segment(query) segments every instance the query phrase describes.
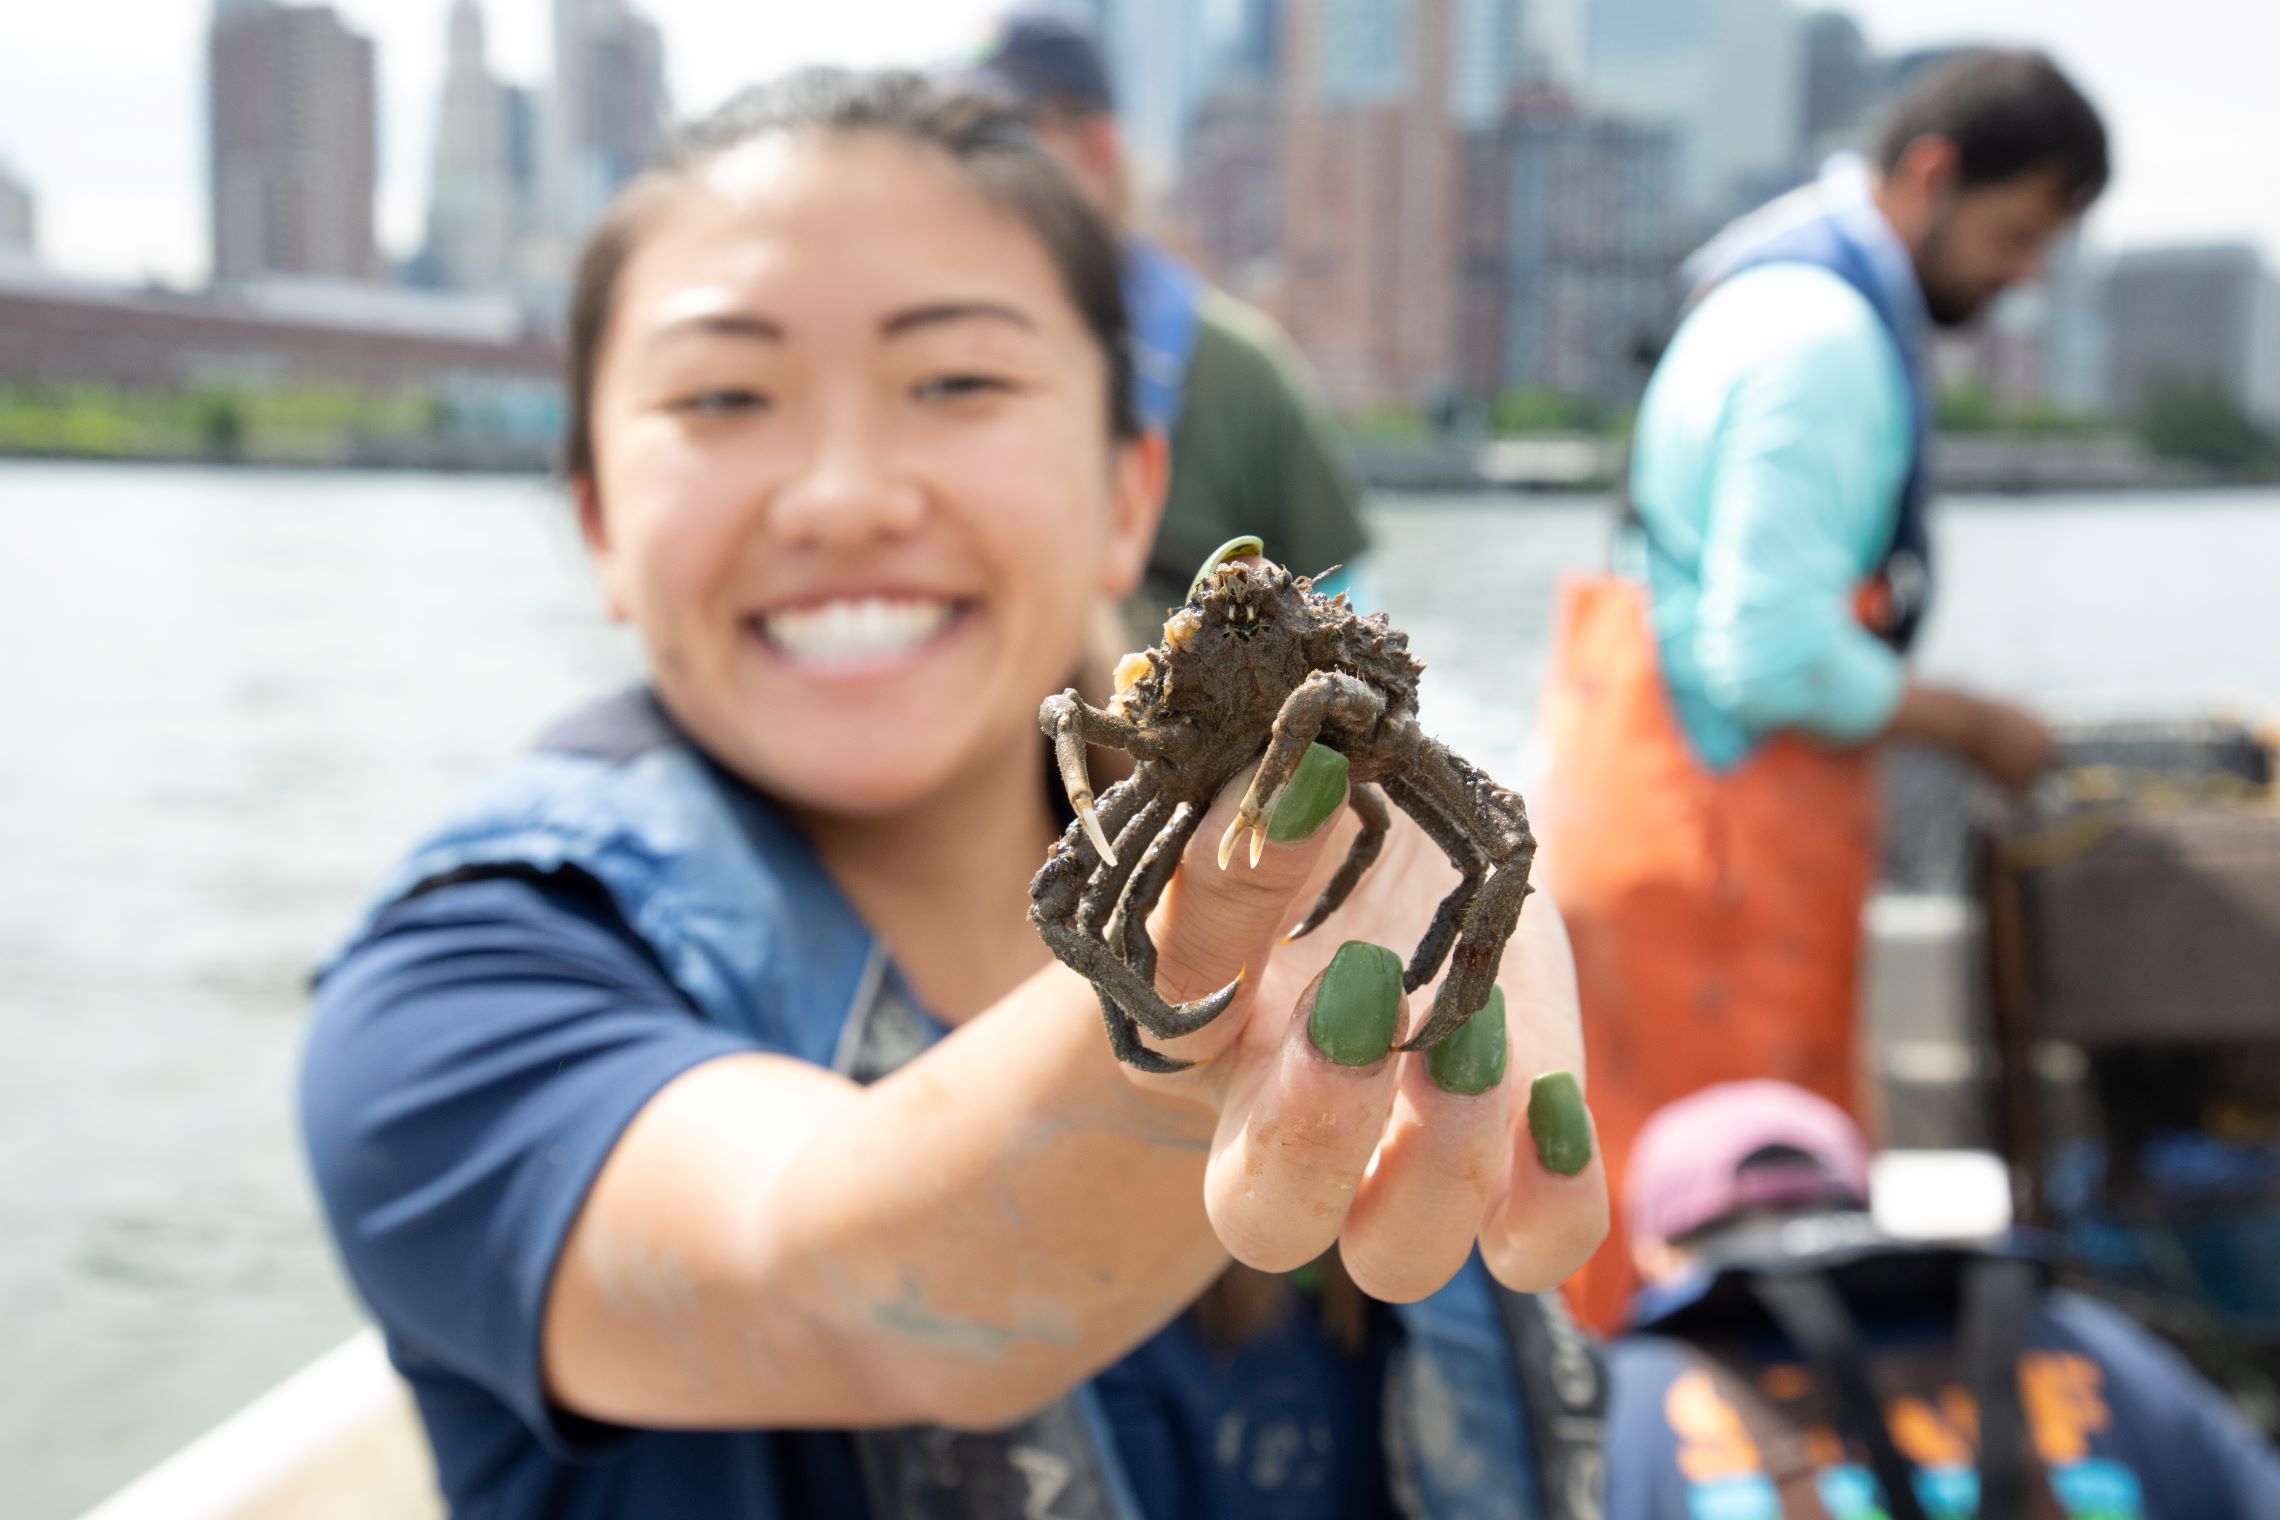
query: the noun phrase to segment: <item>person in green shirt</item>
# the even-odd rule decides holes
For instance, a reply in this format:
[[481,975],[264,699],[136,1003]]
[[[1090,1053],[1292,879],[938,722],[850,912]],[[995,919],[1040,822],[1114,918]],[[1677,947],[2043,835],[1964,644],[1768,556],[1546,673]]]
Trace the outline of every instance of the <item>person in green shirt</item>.
[[1312,392],[1300,356],[1268,317],[1208,284],[1158,243],[1131,230],[1127,170],[1108,74],[1094,40],[1081,25],[1047,6],[1018,6],[1002,14],[978,60],[959,80],[1012,101],[1086,194],[1125,234],[1124,292],[1131,322],[1141,419],[1170,437],[1171,469],[1161,523],[1141,589],[1127,606],[1128,638],[1152,643],[1168,608],[1185,601],[1196,566],[1230,539],[1255,534],[1272,558],[1302,573],[1337,572],[1317,580],[1321,590],[1370,604],[1359,563],[1368,546],[1359,489],[1335,423]]

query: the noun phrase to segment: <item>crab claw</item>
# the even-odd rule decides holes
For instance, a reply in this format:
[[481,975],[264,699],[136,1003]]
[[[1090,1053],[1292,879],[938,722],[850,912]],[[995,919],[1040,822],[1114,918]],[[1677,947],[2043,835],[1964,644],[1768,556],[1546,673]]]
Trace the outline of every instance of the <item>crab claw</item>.
[[1080,797],[1072,796],[1072,805],[1087,835],[1105,864],[1114,867],[1119,861],[1099,821],[1093,798],[1088,793]]
[[1217,862],[1221,870],[1227,869],[1244,832],[1252,826],[1253,820],[1239,813],[1223,835],[1217,850]]
[[1259,790],[1257,774],[1219,847],[1219,866],[1225,870],[1245,830],[1251,830],[1252,838],[1249,854],[1250,865],[1255,869],[1261,862],[1268,836],[1265,819],[1272,818],[1291,782],[1289,775],[1266,798],[1255,803],[1251,800]]
[[1264,823],[1259,821],[1260,814],[1252,810],[1239,811],[1235,820],[1223,836],[1218,847],[1218,862],[1220,869],[1225,870],[1232,859],[1246,830],[1252,834],[1248,863],[1255,869],[1261,861],[1268,837]]
[[1095,799],[1087,772],[1084,746],[1077,723],[1076,695],[1073,691],[1048,700],[1045,712],[1052,716],[1049,730],[1053,735],[1060,778],[1072,808],[1102,860],[1111,867],[1117,864],[1117,857],[1095,811]]

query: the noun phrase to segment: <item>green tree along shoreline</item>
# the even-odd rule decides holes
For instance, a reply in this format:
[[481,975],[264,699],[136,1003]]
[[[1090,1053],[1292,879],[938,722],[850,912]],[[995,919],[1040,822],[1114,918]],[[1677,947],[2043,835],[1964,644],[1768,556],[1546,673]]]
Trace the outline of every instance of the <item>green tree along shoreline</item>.
[[[525,433],[510,436],[478,418],[460,416],[440,387],[378,392],[332,382],[285,385],[217,383],[170,390],[140,390],[84,384],[0,386],[0,455],[318,466],[369,463],[487,464],[536,469],[549,463],[546,449]],[[2006,410],[1983,384],[1952,386],[1940,397],[1939,424],[1943,433],[2092,439],[2132,436],[2154,457],[2191,464],[2223,480],[2280,479],[2280,438],[2249,416],[2215,382],[2169,382],[2153,389],[2133,429],[2050,406]],[[1577,435],[1619,440],[1630,434],[1634,409],[1540,387],[1507,389],[1485,405],[1441,407],[1439,417],[1412,406],[1384,405],[1345,419],[1354,436],[1367,444],[1423,444],[1460,434],[1501,439]]]
[[70,458],[320,466],[374,462],[412,462],[461,455],[496,455],[500,462],[544,458],[525,438],[489,437],[474,419],[460,418],[440,387],[379,392],[338,383],[312,382],[287,385],[209,384],[180,389],[144,390],[85,384],[0,386],[0,455]]
[[[2251,418],[2213,381],[2164,383],[2154,387],[2132,426],[2046,402],[2023,408],[2005,407],[1987,385],[1975,381],[1945,388],[1938,400],[1937,425],[1941,434],[2044,439],[2133,440],[2154,458],[2194,466],[2221,480],[2263,481],[2280,478],[2280,437]],[[1443,418],[1417,406],[1387,403],[1344,418],[1351,435],[1363,443],[1396,446],[1466,436],[1503,440],[1555,436],[1624,440],[1632,430],[1636,409],[1542,387],[1507,388],[1489,402],[1447,407]]]

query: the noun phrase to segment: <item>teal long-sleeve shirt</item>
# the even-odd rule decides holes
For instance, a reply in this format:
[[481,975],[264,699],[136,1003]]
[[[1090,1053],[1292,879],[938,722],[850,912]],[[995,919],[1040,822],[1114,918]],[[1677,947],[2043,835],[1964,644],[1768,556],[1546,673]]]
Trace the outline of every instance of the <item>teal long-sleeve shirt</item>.
[[1913,413],[1900,357],[1868,301],[1834,274],[1807,265],[1772,264],[1743,272],[1710,291],[1680,325],[1643,398],[1633,452],[1632,493],[1646,535],[1630,534],[1620,563],[1648,585],[1663,671],[1679,722],[1702,760],[1714,770],[1731,769],[1773,732],[1796,729],[1838,744],[1862,741],[1885,726],[1900,698],[1903,676],[1899,655],[1856,622],[1852,594],[1888,548],[1913,448]]

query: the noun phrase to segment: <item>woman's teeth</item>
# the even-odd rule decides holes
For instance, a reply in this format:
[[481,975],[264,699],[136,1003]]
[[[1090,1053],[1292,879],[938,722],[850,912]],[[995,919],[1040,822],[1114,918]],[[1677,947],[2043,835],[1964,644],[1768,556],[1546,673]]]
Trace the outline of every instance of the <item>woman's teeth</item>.
[[953,614],[952,604],[942,600],[863,598],[828,602],[807,608],[764,615],[759,622],[769,642],[796,658],[824,663],[851,661],[898,653],[921,645],[941,631]]

